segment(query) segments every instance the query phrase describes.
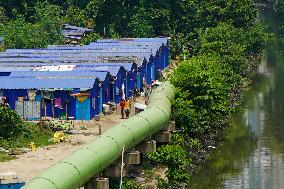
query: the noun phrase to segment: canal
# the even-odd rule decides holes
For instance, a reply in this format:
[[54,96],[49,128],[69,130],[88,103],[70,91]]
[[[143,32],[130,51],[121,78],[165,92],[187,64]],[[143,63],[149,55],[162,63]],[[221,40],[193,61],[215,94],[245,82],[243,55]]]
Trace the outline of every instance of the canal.
[[284,43],[280,40],[276,38],[267,48],[261,65],[252,85],[246,96],[239,112],[234,115],[231,121],[231,126],[228,130],[224,144],[216,148],[215,152],[211,155],[191,181],[190,189],[284,189]]

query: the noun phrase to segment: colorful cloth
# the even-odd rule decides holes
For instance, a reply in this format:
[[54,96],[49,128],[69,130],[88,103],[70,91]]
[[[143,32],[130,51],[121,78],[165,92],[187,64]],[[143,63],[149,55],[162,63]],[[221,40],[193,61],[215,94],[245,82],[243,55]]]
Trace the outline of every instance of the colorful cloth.
[[30,101],[35,101],[36,93],[36,91],[34,90],[29,90],[28,93],[28,97]]
[[121,101],[120,104],[121,109],[124,109],[125,107],[125,101]]
[[35,101],[41,101],[41,95],[36,95],[35,97]]
[[78,101],[82,103],[87,100],[89,96],[85,95],[87,96],[77,96]]
[[24,101],[24,97],[18,97],[18,102],[23,102]]
[[130,109],[131,104],[129,100],[128,100],[126,101],[125,102],[125,109],[128,110]]
[[54,107],[58,108],[62,108],[62,99],[60,98],[56,98],[55,101],[55,106]]

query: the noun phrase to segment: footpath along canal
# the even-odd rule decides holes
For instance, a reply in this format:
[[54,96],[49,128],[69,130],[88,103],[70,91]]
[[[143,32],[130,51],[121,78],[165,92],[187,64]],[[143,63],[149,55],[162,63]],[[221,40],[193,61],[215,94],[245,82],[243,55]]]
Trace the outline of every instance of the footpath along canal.
[[259,72],[254,79],[252,87],[247,93],[239,112],[234,115],[232,119],[232,124],[228,131],[224,144],[217,148],[213,154],[208,159],[201,168],[197,175],[193,178],[191,184],[188,188],[193,189],[284,189],[284,42],[279,39],[275,39],[267,48]]

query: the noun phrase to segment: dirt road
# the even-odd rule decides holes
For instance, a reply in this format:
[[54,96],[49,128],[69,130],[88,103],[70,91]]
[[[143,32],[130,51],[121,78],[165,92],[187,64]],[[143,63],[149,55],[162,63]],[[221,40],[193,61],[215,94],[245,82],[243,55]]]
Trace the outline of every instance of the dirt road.
[[[119,110],[110,115],[103,116],[100,121],[94,121],[87,123],[77,122],[75,128],[79,132],[84,132],[80,134],[73,134],[67,137],[72,142],[66,142],[55,145],[39,148],[34,152],[28,152],[24,154],[17,156],[17,159],[6,162],[0,162],[0,173],[9,172],[16,172],[20,180],[25,181],[29,180],[35,176],[40,174],[53,164],[64,158],[70,154],[77,149],[96,138],[99,132],[99,125],[100,123],[103,132],[109,128],[122,121],[120,114],[120,110]],[[78,129],[82,126],[87,127],[87,130],[82,130]],[[134,113],[134,109],[132,107],[131,115],[135,114]],[[139,100],[140,102],[143,100]]]

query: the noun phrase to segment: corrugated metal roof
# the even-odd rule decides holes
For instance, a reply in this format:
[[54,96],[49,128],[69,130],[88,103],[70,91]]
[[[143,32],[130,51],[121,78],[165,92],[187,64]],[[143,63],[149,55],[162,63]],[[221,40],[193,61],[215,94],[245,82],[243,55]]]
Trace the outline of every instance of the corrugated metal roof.
[[[144,59],[148,60],[152,54],[154,55],[160,50],[163,43],[167,44],[167,38],[157,38],[153,39],[143,38],[139,39],[122,39],[98,40],[98,42],[83,46],[63,46],[53,46],[46,49],[9,49],[5,52],[0,54],[0,72],[12,72],[8,77],[4,74],[0,78],[0,88],[11,89],[37,89],[60,88],[92,88],[96,78],[104,80],[108,71],[112,75],[116,75],[122,66],[129,72],[132,68],[134,62],[141,66]],[[60,65],[68,66],[75,65],[68,72],[67,70],[61,71],[59,68]],[[46,69],[41,69],[42,66],[48,66],[47,68],[51,67],[50,71],[46,71]],[[52,69],[53,65],[59,67],[57,69]],[[41,71],[35,71],[35,68],[40,68]]]
[[97,78],[101,80],[104,80],[107,73],[107,71],[103,70],[102,71],[94,70],[80,70],[76,71],[62,71],[58,72],[50,71],[24,71],[10,72],[12,73],[8,76],[6,77],[21,78],[29,78],[33,77],[44,78],[53,78],[57,77],[66,78]]
[[73,88],[92,88],[94,84],[95,80],[95,78],[91,79],[81,78],[67,78],[69,79],[63,78],[45,78],[41,79],[37,78],[18,78],[0,77],[0,89],[45,89],[64,88],[64,89],[68,88],[72,89]]
[[[110,71],[111,74],[116,76],[117,72],[115,74],[113,70],[116,70],[120,68],[120,67],[124,67],[127,71],[131,71],[131,69],[133,65],[132,63],[97,63],[95,64],[76,64],[74,71],[81,70],[90,71],[94,72],[95,71]],[[3,72],[11,72],[22,71],[32,71],[38,68],[41,68],[41,66],[45,66],[49,64],[36,64],[30,63],[20,64],[22,63],[6,64],[0,63],[0,70]],[[67,65],[61,64],[56,64],[54,65],[60,66],[65,66]],[[53,65],[49,65],[52,66],[54,66]]]
[[76,26],[75,26],[68,24],[64,24],[63,27],[68,30],[73,30],[86,31],[91,32],[95,30],[87,28]]
[[66,37],[68,38],[77,39],[81,39],[81,37],[82,37],[84,33],[88,32],[92,32],[95,30],[86,28],[74,26],[68,24],[64,24],[64,28],[61,33]]
[[76,63],[80,63],[105,62],[109,62],[106,60],[110,60],[110,63],[114,61],[119,63],[120,62],[134,62],[138,64],[142,63],[143,59],[149,60],[151,53],[145,54],[147,53],[111,53],[113,54],[107,53],[102,53],[95,55],[91,56],[91,55],[83,57],[73,56],[75,57],[69,56],[64,57],[60,56],[48,57],[35,56],[27,58],[28,57],[10,58],[1,58],[0,56],[0,63],[18,63],[23,62],[27,63],[31,62],[40,63],[38,62],[47,63],[72,63],[70,64]]
[[85,49],[81,48],[83,49],[51,49],[47,50],[43,49],[23,49],[25,50],[19,49],[7,49],[4,54],[2,52],[1,56],[6,55],[16,55],[20,56],[21,55],[40,54],[47,54],[45,55],[54,54],[63,55],[67,53],[72,54],[79,54],[77,55],[84,54],[91,54],[110,53],[151,53],[154,51],[150,48],[125,48],[119,49],[121,48],[114,48],[94,49]]
[[167,44],[168,40],[168,38],[121,38],[119,39],[98,39],[97,42],[115,42],[124,43],[122,42],[126,43],[133,42],[150,43],[159,43],[163,44],[161,43]]
[[[58,62],[52,63],[34,62],[35,63],[23,62],[16,62],[12,63],[0,62],[0,67],[34,67],[50,65],[69,65],[71,64],[59,63]],[[99,67],[104,66],[102,67],[109,66],[126,66],[133,65],[133,63],[131,62],[123,62],[107,63],[92,61],[94,62],[82,63],[76,63],[75,65],[78,67],[88,67],[90,66],[95,67]]]

